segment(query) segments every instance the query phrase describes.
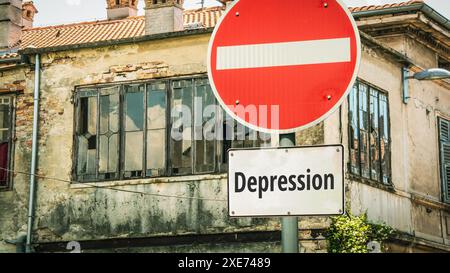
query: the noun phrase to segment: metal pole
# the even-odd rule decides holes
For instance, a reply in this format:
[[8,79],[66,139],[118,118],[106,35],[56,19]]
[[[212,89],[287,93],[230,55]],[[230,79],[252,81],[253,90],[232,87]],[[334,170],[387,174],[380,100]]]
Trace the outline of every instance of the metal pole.
[[38,137],[39,108],[39,102],[40,80],[40,55],[36,53],[35,66],[35,75],[34,98],[34,111],[33,120],[32,143],[31,170],[30,180],[29,195],[28,218],[27,229],[26,248],[26,252],[29,253],[32,251],[31,241],[32,243],[32,231],[34,214],[35,192],[35,187],[37,155],[37,149],[38,145],[37,141]]
[[[299,253],[298,225],[298,217],[283,217],[281,221],[282,223],[282,249],[283,253]],[[295,133],[289,134],[280,135],[280,147],[291,147],[295,146]]]

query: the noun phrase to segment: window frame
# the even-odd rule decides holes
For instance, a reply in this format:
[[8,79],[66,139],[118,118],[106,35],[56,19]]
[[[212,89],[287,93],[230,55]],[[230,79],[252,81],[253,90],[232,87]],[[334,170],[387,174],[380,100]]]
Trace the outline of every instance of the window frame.
[[[194,151],[191,156],[192,163],[190,172],[186,174],[174,174],[172,169],[171,146],[171,130],[173,123],[171,116],[173,92],[173,83],[177,81],[189,80],[192,82],[193,102],[191,114],[195,115],[195,107],[194,107],[197,83],[197,81],[208,80],[206,73],[187,76],[144,80],[115,82],[115,83],[75,86],[74,91],[73,146],[74,145],[72,156],[72,175],[73,181],[78,181],[79,183],[121,181],[149,179],[156,178],[206,175],[211,174],[221,174],[225,172],[223,166],[227,165],[223,159],[227,151],[223,151],[225,140],[214,140],[214,149],[215,153],[214,160],[214,171],[196,172],[195,168],[196,152]],[[144,85],[144,99],[147,100],[148,90],[148,86],[156,83],[164,83],[166,86],[166,112],[165,119],[166,123],[165,134],[165,174],[156,176],[147,176],[145,160],[143,162],[145,170],[141,177],[134,177],[128,178],[124,177],[124,159],[125,152],[124,133],[125,128],[124,120],[125,98],[126,86],[135,85]],[[112,88],[118,86],[120,99],[119,102],[119,160],[118,178],[102,179],[98,178],[98,156],[97,158],[95,179],[83,179],[82,175],[78,175],[78,160],[79,144],[77,139],[80,113],[80,93],[84,90],[96,90],[97,108],[99,104],[99,90],[105,88]],[[144,156],[146,160],[147,147],[147,121],[145,118],[144,123]],[[196,145],[194,137],[194,124],[192,124],[191,143],[193,150]],[[222,112],[216,115],[220,120],[220,124],[223,124],[225,116]],[[98,107],[96,119],[98,123],[100,113]],[[215,105],[220,108],[220,104],[215,99]],[[98,153],[99,147],[98,143],[96,148]],[[97,128],[101,125],[97,123]]]
[[[353,169],[352,159],[349,155],[348,172],[351,176],[376,183],[377,185],[381,185],[389,187],[393,187],[392,170],[392,148],[391,125],[391,109],[390,105],[389,92],[366,81],[358,78],[355,84],[357,92],[356,104],[357,116],[357,121],[358,131],[357,135],[358,143],[358,149],[357,153],[358,159],[358,167],[359,173],[354,173]],[[361,141],[361,134],[360,95],[360,85],[365,85],[367,88],[366,92],[368,120],[368,151],[367,151],[369,160],[368,163],[369,177],[363,176],[363,171],[361,163],[361,150],[362,146]],[[372,128],[371,115],[371,91],[373,90],[377,92],[377,102],[378,124],[378,152],[380,159],[378,160],[379,168],[379,180],[372,179],[372,151],[370,143],[371,141],[371,135],[370,133]],[[389,147],[388,158],[389,169],[388,176],[388,182],[383,182],[384,176],[381,157],[381,143],[382,141],[380,132],[381,128],[381,120],[380,115],[381,111],[380,94],[384,95],[386,99],[387,111],[387,128],[388,132],[387,136],[389,140],[388,143]],[[351,125],[350,114],[351,110],[350,99],[350,94],[347,100],[348,108],[348,142],[349,146],[347,150],[351,156],[353,144],[351,142]],[[354,88],[352,87],[352,93]]]
[[[7,165],[9,170],[14,170],[14,159],[15,143],[14,138],[15,140],[16,116],[16,94],[0,94],[0,99],[9,98],[9,106],[10,120],[9,131],[10,131],[8,143],[8,161]],[[0,186],[0,191],[8,191],[12,190],[13,186],[13,175],[11,175],[11,171],[7,171],[6,186]]]
[[448,127],[450,132],[450,118],[441,116],[437,117],[438,140],[438,141],[439,159],[438,158],[439,165],[440,183],[441,195],[441,199],[443,203],[450,204],[450,189],[448,184],[450,184],[450,181],[445,181],[447,180],[443,178],[446,176],[446,164],[444,160],[443,149],[443,147],[444,143],[448,145],[450,144],[450,135],[448,141],[444,141],[442,138],[441,123],[443,121],[447,122]]

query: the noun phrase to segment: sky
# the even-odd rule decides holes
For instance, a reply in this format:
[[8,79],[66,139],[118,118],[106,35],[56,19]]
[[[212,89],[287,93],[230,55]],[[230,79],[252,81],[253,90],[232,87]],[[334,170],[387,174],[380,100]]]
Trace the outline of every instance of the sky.
[[[106,18],[106,0],[33,0],[39,12],[36,16],[34,26],[42,26],[72,23],[86,21],[100,20]],[[425,0],[425,2],[447,18],[450,18],[450,0]],[[353,6],[376,5],[389,3],[404,2],[397,0],[343,0],[347,5],[353,7]],[[201,0],[185,0],[185,5],[183,6],[187,9],[199,8]],[[205,0],[205,6],[216,6],[221,4],[215,0]],[[143,14],[144,0],[140,0],[140,14]]]

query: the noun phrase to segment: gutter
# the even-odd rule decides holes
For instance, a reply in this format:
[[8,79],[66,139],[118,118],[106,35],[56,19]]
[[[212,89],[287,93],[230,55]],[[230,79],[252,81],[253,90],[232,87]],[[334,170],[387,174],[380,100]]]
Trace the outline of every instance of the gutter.
[[425,3],[418,3],[405,6],[395,7],[383,9],[353,12],[352,15],[356,19],[363,17],[377,16],[384,15],[391,15],[399,13],[411,12],[416,11],[420,11],[440,24],[444,26],[447,30],[450,29],[450,20]]
[[4,59],[0,59],[0,64],[17,64],[22,62],[22,57],[18,56],[20,57],[8,58]]
[[40,80],[40,55],[36,53],[35,60],[35,75],[34,98],[34,107],[33,121],[32,148],[31,169],[30,173],[29,194],[29,199],[28,214],[27,225],[26,248],[26,252],[28,253],[32,252],[32,232],[34,221],[34,212],[36,193],[35,187],[36,185],[36,173],[38,140],[39,107]]

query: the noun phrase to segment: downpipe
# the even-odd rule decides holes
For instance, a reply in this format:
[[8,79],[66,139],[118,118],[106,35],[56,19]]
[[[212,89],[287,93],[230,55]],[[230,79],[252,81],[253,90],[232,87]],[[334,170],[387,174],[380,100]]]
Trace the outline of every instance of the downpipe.
[[27,222],[26,249],[26,253],[32,253],[32,232],[34,221],[34,211],[36,194],[36,168],[37,162],[38,134],[39,112],[40,79],[41,75],[40,66],[41,66],[40,59],[40,55],[36,53],[35,60],[35,74],[34,97],[34,105],[33,123],[32,138],[32,147],[31,168],[30,172],[29,195],[28,215]]

